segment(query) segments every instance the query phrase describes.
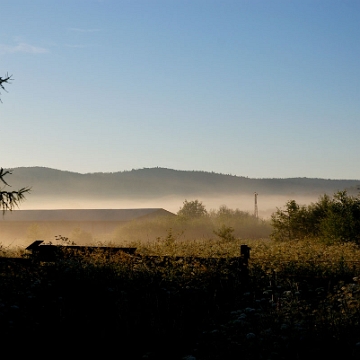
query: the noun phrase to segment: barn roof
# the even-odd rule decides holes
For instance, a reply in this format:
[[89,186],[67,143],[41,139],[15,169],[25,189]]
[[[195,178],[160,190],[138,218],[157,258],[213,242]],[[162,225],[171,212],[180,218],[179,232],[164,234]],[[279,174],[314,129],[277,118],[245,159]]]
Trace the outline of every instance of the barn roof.
[[10,212],[6,212],[4,216],[1,217],[1,221],[13,221],[17,222],[24,221],[34,222],[37,221],[69,221],[67,222],[78,221],[84,222],[93,221],[128,221],[146,217],[172,215],[176,215],[162,208],[139,208],[137,209],[65,209],[43,210],[14,210]]

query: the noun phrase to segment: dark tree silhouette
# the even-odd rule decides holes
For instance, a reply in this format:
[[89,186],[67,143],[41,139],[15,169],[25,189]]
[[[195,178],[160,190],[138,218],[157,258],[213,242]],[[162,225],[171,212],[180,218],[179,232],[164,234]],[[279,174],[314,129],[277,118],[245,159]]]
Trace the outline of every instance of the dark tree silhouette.
[[[0,86],[2,90],[6,91],[5,87],[4,86],[5,83],[10,83],[11,80],[13,80],[11,75],[6,74],[5,77],[0,77]],[[0,97],[0,101],[1,103],[1,99]],[[1,96],[1,92],[0,94]]]
[[[4,213],[7,210],[13,210],[13,208],[18,206],[21,201],[25,200],[25,194],[30,192],[30,188],[26,187],[20,189],[15,191],[7,191],[0,187],[0,207]],[[5,170],[2,168],[0,168],[0,184],[9,187],[11,186],[5,181],[4,177],[9,174],[12,174],[11,170]],[[11,75],[6,74],[6,77],[0,77],[0,85],[1,89],[6,91],[4,84],[10,82],[8,81],[13,80]],[[0,100],[1,103],[1,97]]]
[[[25,187],[15,191],[8,191],[1,189],[0,192],[0,207],[4,213],[7,210],[12,210],[13,208],[18,206],[21,201],[25,200],[25,194],[29,192],[30,192],[30,188],[26,187]],[[2,168],[0,168],[0,180],[3,185],[10,187],[10,185],[5,181],[4,177],[8,174],[12,174],[13,173],[9,170],[5,170]]]

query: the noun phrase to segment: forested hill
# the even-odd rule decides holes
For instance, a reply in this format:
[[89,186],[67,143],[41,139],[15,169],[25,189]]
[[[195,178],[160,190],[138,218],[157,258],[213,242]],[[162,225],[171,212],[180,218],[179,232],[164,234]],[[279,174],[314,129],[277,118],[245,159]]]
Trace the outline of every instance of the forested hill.
[[359,194],[360,180],[339,180],[308,178],[288,178],[256,179],[238,176],[199,171],[182,171],[163,168],[147,168],[128,171],[108,173],[91,173],[83,174],[42,167],[20,167],[13,169],[12,175],[8,175],[6,179],[11,186],[15,189],[27,186],[32,187],[32,196],[50,196],[55,198],[64,197],[86,197],[90,199],[138,198],[155,198],[168,196],[197,197],[212,195],[237,195],[259,193],[263,195],[281,195],[285,196],[300,195],[315,195],[327,193],[331,195],[338,190],[347,190],[351,194]]

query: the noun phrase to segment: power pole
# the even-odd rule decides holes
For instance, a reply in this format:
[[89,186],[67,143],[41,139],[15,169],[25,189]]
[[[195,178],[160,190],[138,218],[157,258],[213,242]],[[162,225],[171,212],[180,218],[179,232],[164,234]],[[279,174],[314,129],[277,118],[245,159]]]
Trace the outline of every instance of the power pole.
[[254,214],[255,218],[258,218],[258,210],[257,199],[258,193],[256,192],[254,193],[255,197],[255,201]]

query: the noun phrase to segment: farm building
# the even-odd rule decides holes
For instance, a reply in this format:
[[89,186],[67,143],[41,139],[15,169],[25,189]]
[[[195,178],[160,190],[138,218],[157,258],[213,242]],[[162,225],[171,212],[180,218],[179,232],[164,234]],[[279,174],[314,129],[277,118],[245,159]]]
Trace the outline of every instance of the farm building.
[[19,237],[23,237],[25,232],[29,232],[30,228],[35,226],[50,229],[52,234],[60,234],[67,237],[76,228],[94,235],[110,233],[120,225],[130,221],[142,221],[153,218],[171,216],[176,216],[176,215],[162,208],[139,208],[137,209],[67,209],[45,210],[14,210],[10,212],[6,212],[1,218],[0,223],[0,232],[2,236],[6,236],[7,234],[13,238]]

